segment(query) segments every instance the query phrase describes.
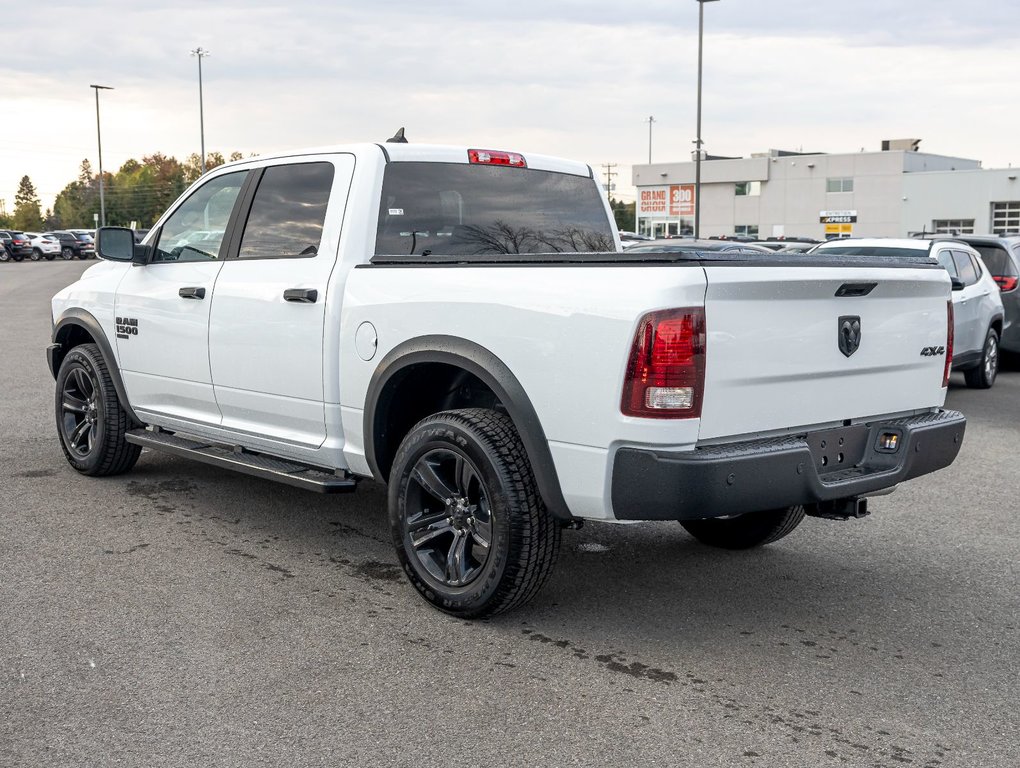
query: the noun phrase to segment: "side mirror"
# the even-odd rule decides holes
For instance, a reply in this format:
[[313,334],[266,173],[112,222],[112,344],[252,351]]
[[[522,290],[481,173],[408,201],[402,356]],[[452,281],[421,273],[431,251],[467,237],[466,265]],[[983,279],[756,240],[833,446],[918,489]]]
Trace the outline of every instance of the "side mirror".
[[149,251],[148,247],[136,245],[135,234],[130,228],[118,227],[101,227],[96,234],[96,253],[101,259],[123,262],[131,262],[135,264],[143,265],[147,263]]
[[963,281],[957,277],[951,277],[951,291],[961,291],[966,287]]

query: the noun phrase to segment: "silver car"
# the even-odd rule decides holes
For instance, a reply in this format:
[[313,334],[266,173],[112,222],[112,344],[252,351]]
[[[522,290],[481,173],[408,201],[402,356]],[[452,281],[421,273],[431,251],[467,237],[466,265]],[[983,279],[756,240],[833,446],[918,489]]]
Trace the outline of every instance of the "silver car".
[[836,255],[887,256],[915,256],[926,252],[947,270],[952,281],[952,297],[954,318],[953,370],[963,371],[968,386],[975,388],[988,388],[993,385],[999,369],[999,345],[1004,329],[1005,315],[999,286],[975,249],[959,240],[939,239],[850,238],[830,241],[817,246],[812,252]]

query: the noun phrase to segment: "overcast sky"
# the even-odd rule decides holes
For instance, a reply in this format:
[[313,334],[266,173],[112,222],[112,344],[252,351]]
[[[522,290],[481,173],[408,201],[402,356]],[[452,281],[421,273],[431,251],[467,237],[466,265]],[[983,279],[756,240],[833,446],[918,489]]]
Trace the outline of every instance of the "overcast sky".
[[[648,115],[654,115],[653,161],[688,160],[695,132],[697,5],[696,0],[526,0],[492,4],[467,0],[352,0],[271,2],[267,0],[24,2],[4,2],[4,54],[0,59],[0,195],[11,212],[19,178],[28,173],[47,208],[86,157],[97,166],[95,104],[90,82],[116,87],[101,97],[104,169],[114,171],[127,159],[159,151],[182,158],[199,149],[197,64],[188,51],[200,45],[213,53],[203,62],[207,151],[261,153],[310,145],[383,140],[405,125],[410,140],[558,154],[599,166],[617,162],[623,196],[630,197],[630,165],[648,160]],[[981,159],[988,168],[1020,163],[1015,33],[1020,26],[1020,4],[1012,0],[854,0],[721,0],[705,5],[704,139],[708,153],[741,156],[771,148],[840,152],[879,149],[882,138],[922,138],[922,150]]]

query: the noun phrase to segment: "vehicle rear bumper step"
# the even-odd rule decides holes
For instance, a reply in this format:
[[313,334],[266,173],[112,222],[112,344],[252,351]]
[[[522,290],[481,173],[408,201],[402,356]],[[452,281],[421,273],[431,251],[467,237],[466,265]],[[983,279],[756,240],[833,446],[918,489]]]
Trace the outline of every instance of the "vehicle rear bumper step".
[[237,450],[225,446],[196,439],[184,438],[168,432],[138,429],[126,432],[126,440],[130,443],[258,477],[321,493],[342,493],[355,491],[356,480],[348,476],[337,475],[321,469],[263,454]]
[[[612,503],[617,520],[684,520],[722,517],[795,505],[823,505],[865,496],[950,465],[961,448],[967,419],[958,412],[943,410],[908,418],[880,420],[864,425],[808,432],[802,435],[712,446],[685,452],[671,452],[622,447],[616,454],[612,477]],[[896,448],[887,452],[878,447],[882,436],[896,434]]]

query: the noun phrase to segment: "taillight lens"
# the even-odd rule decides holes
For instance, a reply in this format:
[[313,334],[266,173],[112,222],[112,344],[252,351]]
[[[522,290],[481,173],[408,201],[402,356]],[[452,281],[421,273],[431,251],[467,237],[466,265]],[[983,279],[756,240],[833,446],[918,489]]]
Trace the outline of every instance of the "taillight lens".
[[1020,283],[1020,278],[1013,276],[993,276],[993,278],[1000,288],[1001,292],[1009,292],[1017,289],[1018,283]]
[[947,301],[947,335],[946,352],[944,372],[942,387],[947,389],[951,371],[953,355],[954,337],[954,313],[952,301]]
[[507,166],[526,168],[527,164],[525,158],[521,155],[517,153],[487,150],[468,149],[469,162],[473,164],[481,164]]
[[704,389],[706,345],[706,329],[704,308],[694,307],[659,311],[647,314],[640,320],[633,344],[625,376],[621,408],[624,415],[650,418],[700,418]]

